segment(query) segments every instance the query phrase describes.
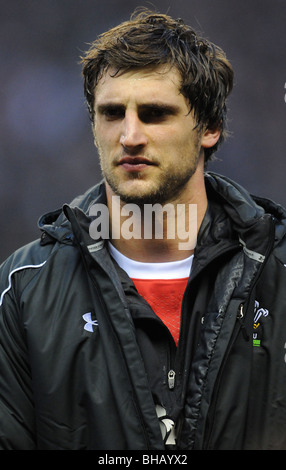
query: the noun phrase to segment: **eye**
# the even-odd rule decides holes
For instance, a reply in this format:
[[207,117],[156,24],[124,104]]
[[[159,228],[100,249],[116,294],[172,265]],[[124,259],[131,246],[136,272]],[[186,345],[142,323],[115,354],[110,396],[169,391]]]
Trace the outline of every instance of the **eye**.
[[159,123],[165,121],[170,115],[174,114],[172,110],[168,107],[160,106],[155,106],[157,105],[153,106],[149,106],[143,107],[140,111],[139,115],[142,122],[147,123]]
[[124,108],[120,106],[115,106],[111,105],[113,106],[104,106],[99,108],[99,113],[102,115],[107,119],[105,120],[111,121],[120,119],[124,118],[125,112]]

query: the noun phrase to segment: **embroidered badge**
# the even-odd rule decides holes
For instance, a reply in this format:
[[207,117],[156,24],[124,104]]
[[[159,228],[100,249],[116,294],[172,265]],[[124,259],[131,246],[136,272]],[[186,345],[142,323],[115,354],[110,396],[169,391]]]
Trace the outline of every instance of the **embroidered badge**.
[[254,310],[254,322],[253,329],[254,327],[253,338],[253,346],[256,347],[260,347],[261,345],[261,327],[260,329],[261,324],[261,320],[269,315],[269,310],[261,307],[260,306],[258,301],[255,301]]

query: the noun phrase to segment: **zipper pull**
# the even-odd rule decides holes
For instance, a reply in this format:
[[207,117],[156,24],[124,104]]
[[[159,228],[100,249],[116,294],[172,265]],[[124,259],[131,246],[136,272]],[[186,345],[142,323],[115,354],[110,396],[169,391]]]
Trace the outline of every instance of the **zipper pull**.
[[240,324],[242,333],[246,341],[249,341],[249,336],[246,329],[243,321],[244,315],[244,305],[242,304],[241,303],[239,307],[239,311],[237,317],[237,318]]
[[239,309],[239,311],[237,315],[237,319],[241,321],[243,319],[244,315],[243,304],[240,304]]
[[170,370],[168,373],[168,383],[169,389],[173,389],[175,385],[175,375],[176,375],[174,370]]

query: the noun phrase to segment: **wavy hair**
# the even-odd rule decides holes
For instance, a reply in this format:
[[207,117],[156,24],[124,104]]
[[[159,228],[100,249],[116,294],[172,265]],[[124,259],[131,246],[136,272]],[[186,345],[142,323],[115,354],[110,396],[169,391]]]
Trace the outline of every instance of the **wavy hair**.
[[136,68],[167,66],[174,67],[179,71],[181,79],[180,93],[187,99],[199,129],[220,129],[221,133],[219,140],[215,146],[209,149],[205,149],[205,158],[207,162],[226,137],[226,117],[227,111],[226,100],[233,87],[233,70],[222,49],[199,35],[189,26],[180,19],[174,19],[168,15],[155,13],[149,10],[139,11],[135,10],[130,19],[102,34],[91,44],[89,49],[81,59],[84,82],[84,91],[92,123],[94,119],[94,110],[95,90],[99,80],[109,68],[116,70],[114,76]]

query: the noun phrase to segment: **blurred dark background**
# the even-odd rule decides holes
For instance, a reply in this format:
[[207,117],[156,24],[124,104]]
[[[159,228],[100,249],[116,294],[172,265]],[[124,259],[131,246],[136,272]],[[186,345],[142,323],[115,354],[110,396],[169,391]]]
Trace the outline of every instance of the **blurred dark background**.
[[210,165],[209,169],[229,176],[245,186],[251,192],[274,200],[286,206],[285,176],[286,110],[286,0],[156,0],[152,2],[124,0],[0,0],[0,162],[0,209],[1,213],[0,238],[0,261],[4,260],[15,249],[38,237],[37,220],[42,213],[56,209],[83,192],[101,178],[83,94],[79,57],[98,34],[126,19],[137,6],[154,6],[158,11],[182,18],[201,33],[224,49],[235,70],[235,86],[229,102],[229,129],[232,135],[217,154],[219,160]]

